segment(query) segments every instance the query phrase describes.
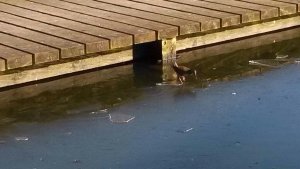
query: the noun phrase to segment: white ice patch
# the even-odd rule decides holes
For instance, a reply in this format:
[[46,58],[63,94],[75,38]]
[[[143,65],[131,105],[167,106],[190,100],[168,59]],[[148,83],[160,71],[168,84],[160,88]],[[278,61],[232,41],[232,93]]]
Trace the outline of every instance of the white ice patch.
[[112,123],[128,123],[133,120],[135,119],[135,117],[131,115],[126,114],[112,113],[113,114],[109,114],[109,118]]

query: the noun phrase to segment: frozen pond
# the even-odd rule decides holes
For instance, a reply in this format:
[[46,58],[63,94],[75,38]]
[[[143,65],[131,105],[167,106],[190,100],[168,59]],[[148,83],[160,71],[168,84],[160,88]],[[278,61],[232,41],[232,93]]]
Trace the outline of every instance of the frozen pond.
[[[0,112],[0,168],[7,169],[221,169],[244,169],[248,168],[261,169],[293,169],[300,168],[299,158],[300,154],[300,66],[294,57],[300,56],[299,47],[300,39],[275,43],[261,47],[229,52],[222,55],[217,55],[208,59],[191,59],[200,52],[181,54],[192,56],[182,57],[179,63],[195,69],[199,72],[198,79],[189,76],[183,86],[169,85],[155,85],[160,82],[161,72],[158,65],[150,66],[146,69],[144,65],[127,65],[102,74],[103,70],[82,75],[77,79],[72,77],[11,91],[4,91],[1,97]],[[15,96],[21,99],[14,100],[7,96]],[[100,77],[107,80],[95,80]],[[64,87],[70,82],[72,86]],[[113,72],[114,76],[107,76]]]

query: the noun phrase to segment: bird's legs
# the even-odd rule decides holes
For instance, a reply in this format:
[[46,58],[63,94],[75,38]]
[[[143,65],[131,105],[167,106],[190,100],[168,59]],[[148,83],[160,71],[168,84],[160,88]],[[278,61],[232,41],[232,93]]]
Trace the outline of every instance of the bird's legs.
[[195,71],[194,69],[194,75],[196,80],[198,80],[197,73],[196,69]]
[[180,82],[180,83],[182,86],[185,80],[185,77],[183,76],[179,76],[178,78]]
[[176,61],[176,59],[173,63],[173,64],[175,67],[179,67]]

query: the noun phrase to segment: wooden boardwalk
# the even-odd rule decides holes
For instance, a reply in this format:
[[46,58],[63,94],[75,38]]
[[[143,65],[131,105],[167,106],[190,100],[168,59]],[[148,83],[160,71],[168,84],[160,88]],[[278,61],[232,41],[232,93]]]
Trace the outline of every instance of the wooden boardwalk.
[[[189,48],[252,35],[300,25],[299,12],[300,14],[300,0],[180,0],[0,0],[0,87],[13,85],[94,68],[133,60],[132,46],[152,42],[158,42],[177,38],[178,43],[177,50]],[[219,33],[226,32],[232,34],[238,34],[230,31],[240,31],[239,35],[229,37]],[[268,23],[261,27],[253,27],[253,25],[262,25]]]

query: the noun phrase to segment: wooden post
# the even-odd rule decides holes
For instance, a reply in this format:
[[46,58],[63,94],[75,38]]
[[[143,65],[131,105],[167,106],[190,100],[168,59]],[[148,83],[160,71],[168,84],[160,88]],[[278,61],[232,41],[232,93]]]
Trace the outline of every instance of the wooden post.
[[172,67],[172,63],[170,62],[166,63],[168,62],[163,62],[162,65],[162,81],[165,82],[169,81],[173,81],[177,79],[177,75],[173,68]]
[[174,61],[176,61],[176,38],[172,38],[170,39],[164,39],[161,41],[162,45],[162,69],[163,73],[162,78],[163,81],[172,81],[178,78],[172,67]]
[[163,62],[169,62],[171,60],[176,59],[176,37],[174,38],[168,39],[164,39],[161,41],[162,45],[162,58]]

